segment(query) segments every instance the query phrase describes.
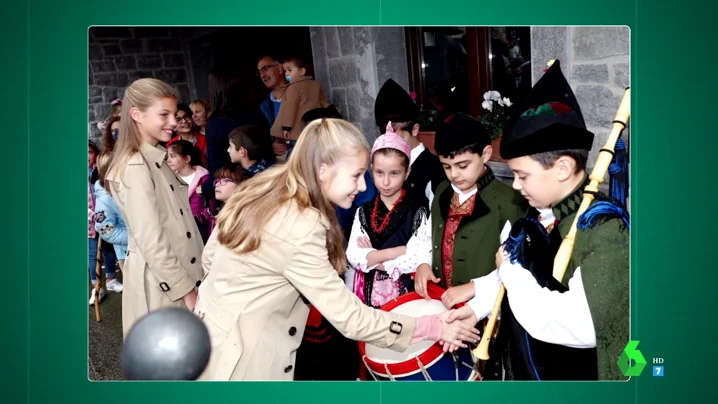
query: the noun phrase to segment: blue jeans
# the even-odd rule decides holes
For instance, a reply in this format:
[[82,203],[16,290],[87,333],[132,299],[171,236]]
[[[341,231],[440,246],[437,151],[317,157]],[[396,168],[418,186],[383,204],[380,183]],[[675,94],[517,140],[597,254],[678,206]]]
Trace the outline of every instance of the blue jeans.
[[[102,246],[103,263],[105,267],[106,276],[109,278],[115,278],[116,276],[115,267],[117,260],[114,248],[110,243],[103,241]],[[97,261],[96,262],[99,236],[94,237],[96,238],[88,238],[88,270],[91,280],[95,281],[97,277],[95,272]]]

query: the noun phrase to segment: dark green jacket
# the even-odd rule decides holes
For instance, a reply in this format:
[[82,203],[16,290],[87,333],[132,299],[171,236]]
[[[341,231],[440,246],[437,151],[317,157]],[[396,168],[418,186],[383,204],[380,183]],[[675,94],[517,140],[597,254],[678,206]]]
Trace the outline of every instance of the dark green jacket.
[[[472,214],[461,219],[455,238],[455,244],[453,260],[453,280],[454,286],[462,285],[474,279],[488,274],[495,269],[495,257],[500,244],[500,234],[507,220],[512,223],[527,214],[528,204],[520,194],[496,179],[491,169],[487,167],[487,171],[479,178],[477,185],[479,190]],[[438,186],[433,200],[431,213],[433,258],[432,267],[435,276],[442,279],[440,286],[445,287],[442,270],[442,244],[445,223],[454,191],[449,181],[444,181]]]
[[[599,380],[625,380],[618,366],[617,362],[629,340],[629,232],[620,219],[610,219],[589,229],[578,230],[570,262],[562,283],[566,288],[577,267],[581,267],[581,275],[596,333]],[[584,181],[576,190],[552,209],[558,221],[558,228],[562,238],[567,235],[576,216],[576,212],[579,208],[586,183]]]

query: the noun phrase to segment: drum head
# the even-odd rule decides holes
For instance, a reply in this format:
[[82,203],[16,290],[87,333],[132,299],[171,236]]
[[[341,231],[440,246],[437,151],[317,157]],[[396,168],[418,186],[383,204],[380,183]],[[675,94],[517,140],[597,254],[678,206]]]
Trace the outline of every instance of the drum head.
[[[403,352],[398,352],[390,349],[380,348],[370,344],[366,344],[365,351],[367,358],[376,362],[390,364],[400,363],[413,358],[423,353],[437,342],[428,340],[411,345]],[[433,315],[440,314],[447,311],[440,300],[428,300],[421,298],[422,299],[412,300],[398,306],[388,311],[398,314],[414,317],[428,316]]]
[[[358,342],[360,354],[369,372],[380,377],[386,377],[407,378],[421,372],[420,363],[427,369],[440,361],[444,356],[443,348],[436,341],[423,341],[410,345],[404,352],[399,352],[389,349],[381,348],[362,342]],[[427,291],[431,300],[427,300],[414,291],[400,296],[383,306],[380,310],[413,317],[430,316],[447,312],[441,301],[441,297],[445,290],[430,281],[427,285]]]

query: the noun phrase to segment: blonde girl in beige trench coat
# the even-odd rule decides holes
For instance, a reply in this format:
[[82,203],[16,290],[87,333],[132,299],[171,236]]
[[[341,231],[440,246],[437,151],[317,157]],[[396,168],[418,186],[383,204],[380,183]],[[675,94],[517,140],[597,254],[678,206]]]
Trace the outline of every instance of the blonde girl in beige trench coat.
[[349,338],[400,351],[421,340],[439,340],[464,347],[463,341],[477,341],[478,333],[469,322],[448,324],[443,321],[450,312],[440,316],[414,318],[376,310],[364,305],[345,285],[339,275],[346,267],[343,237],[335,212],[335,205],[348,208],[356,194],[366,189],[363,173],[367,170],[369,145],[356,127],[344,120],[326,119],[310,122],[302,133],[291,157],[286,164],[274,167],[241,184],[221,211],[216,228],[209,240],[203,255],[204,279],[200,285],[195,313],[208,327],[212,345],[211,359],[200,380],[293,380],[295,353],[301,342],[309,311],[309,304],[313,304],[340,332]]
[[165,307],[178,307],[193,310],[196,299],[196,287],[202,276],[201,261],[203,243],[190,209],[187,194],[187,186],[168,166],[165,160],[166,150],[157,143],[169,140],[176,125],[177,95],[174,89],[161,81],[153,79],[139,79],[127,88],[124,96],[120,132],[106,179],[106,183],[126,222],[128,231],[128,249],[123,271],[124,277],[124,290],[122,304],[123,333],[125,337],[134,323],[150,311]]

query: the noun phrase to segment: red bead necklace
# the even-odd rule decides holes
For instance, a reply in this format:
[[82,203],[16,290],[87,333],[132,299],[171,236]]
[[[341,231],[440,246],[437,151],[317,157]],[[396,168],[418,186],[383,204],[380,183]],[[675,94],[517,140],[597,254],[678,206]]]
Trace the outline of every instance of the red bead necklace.
[[390,222],[390,218],[395,209],[400,203],[403,199],[405,195],[406,191],[402,190],[400,196],[393,205],[380,224],[378,224],[379,206],[381,202],[380,196],[377,196],[377,199],[371,213],[371,222],[372,230],[376,233],[381,234],[386,228]]

